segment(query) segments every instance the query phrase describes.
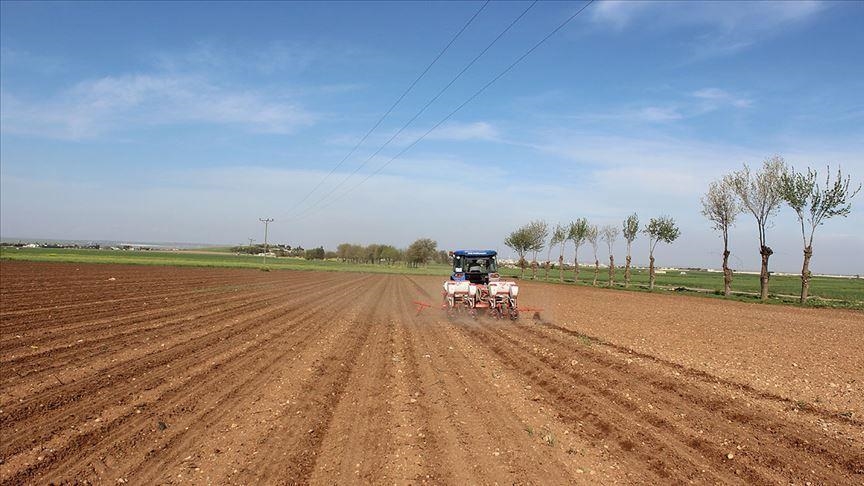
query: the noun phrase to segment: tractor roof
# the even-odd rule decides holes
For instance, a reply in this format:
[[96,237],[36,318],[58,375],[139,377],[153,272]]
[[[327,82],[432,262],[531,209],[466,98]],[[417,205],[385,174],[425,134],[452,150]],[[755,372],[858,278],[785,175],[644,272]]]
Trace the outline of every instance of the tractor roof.
[[489,257],[496,256],[497,252],[494,250],[457,250],[452,253],[456,256],[479,257]]

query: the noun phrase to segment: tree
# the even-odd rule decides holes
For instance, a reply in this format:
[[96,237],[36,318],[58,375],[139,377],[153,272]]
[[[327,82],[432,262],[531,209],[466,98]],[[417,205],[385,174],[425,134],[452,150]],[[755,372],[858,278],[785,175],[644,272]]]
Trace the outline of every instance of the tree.
[[771,217],[775,215],[783,201],[781,187],[781,179],[786,170],[786,166],[782,157],[776,155],[764,160],[762,170],[753,174],[745,163],[742,170],[735,172],[725,177],[724,181],[730,185],[738,196],[743,208],[750,212],[756,220],[759,232],[759,238],[761,261],[760,280],[761,300],[767,300],[768,296],[770,275],[768,269],[769,258],[773,254],[773,250],[767,245],[766,231]]
[[724,246],[722,266],[724,277],[724,295],[728,296],[731,292],[732,272],[728,265],[728,260],[730,253],[728,245],[729,228],[733,226],[737,216],[742,210],[732,186],[725,180],[711,182],[706,194],[701,201],[703,206],[702,213],[712,224],[715,229],[721,232]]
[[589,224],[586,218],[580,218],[571,223],[568,230],[568,239],[574,242],[575,246],[574,257],[574,283],[578,283],[579,271],[578,253],[579,249],[587,239],[590,228]]
[[[817,182],[818,173],[814,170],[808,169],[806,174],[797,172],[793,169],[784,173],[781,179],[781,194],[786,203],[795,211],[801,227],[804,250],[804,257],[801,276],[802,283],[800,301],[803,305],[806,301],[808,296],[811,274],[809,270],[809,263],[813,253],[812,243],[816,228],[826,220],[836,216],[846,217],[851,211],[851,205],[850,200],[862,189],[860,184],[854,190],[850,190],[850,177],[843,178],[842,171],[838,169],[836,178],[832,183],[830,169],[828,166],[824,189]],[[809,229],[809,235],[805,229]]]
[[525,258],[526,253],[531,249],[532,241],[531,236],[529,233],[528,225],[525,225],[510,233],[510,234],[504,241],[505,245],[507,246],[517,253],[519,257],[519,265],[521,269],[520,278],[524,278]]
[[637,214],[635,213],[626,218],[623,223],[623,235],[627,243],[625,273],[624,272],[625,288],[629,287],[631,279],[631,249],[633,241],[636,239],[639,229],[639,220]]
[[542,220],[536,220],[531,222],[527,226],[527,230],[531,240],[530,251],[532,251],[532,280],[536,279],[537,259],[537,254],[544,249],[548,235],[548,226],[546,222]]
[[433,258],[437,250],[437,242],[428,238],[421,238],[411,244],[406,251],[406,257],[409,265],[415,267],[426,264],[429,260]]
[[311,249],[305,250],[305,259],[310,260],[320,260],[324,259],[325,255],[325,250],[321,246]]
[[593,254],[595,259],[594,276],[592,286],[596,286],[599,272],[599,261],[597,252],[598,244],[599,228],[595,225],[590,225],[586,237],[587,241],[590,243],[593,249]]
[[617,227],[612,225],[605,225],[602,229],[601,239],[606,242],[609,253],[609,273],[608,286],[611,287],[614,285],[614,273],[615,269],[613,252],[614,248],[614,244],[619,234],[619,231]]
[[557,226],[556,229],[556,234],[558,237],[560,251],[558,260],[559,272],[559,282],[563,283],[564,279],[564,255],[565,251],[566,243],[568,239],[569,228],[566,226]]
[[673,218],[666,216],[661,216],[658,218],[651,218],[648,225],[643,231],[649,238],[649,288],[653,290],[655,282],[654,250],[659,242],[671,243],[680,236],[680,232]]
[[[547,258],[545,266],[545,275],[544,280],[548,280],[549,271],[551,262],[551,252],[555,246],[560,244],[565,240],[567,235],[566,230],[562,225],[556,224],[551,237],[548,247]],[[559,259],[559,266],[560,264],[560,257]],[[562,257],[563,255],[563,249],[562,251]]]

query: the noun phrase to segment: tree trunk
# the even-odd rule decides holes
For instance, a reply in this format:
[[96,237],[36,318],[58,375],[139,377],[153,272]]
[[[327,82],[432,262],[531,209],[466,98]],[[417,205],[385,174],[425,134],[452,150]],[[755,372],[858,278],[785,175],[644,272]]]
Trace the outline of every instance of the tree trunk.
[[608,286],[613,288],[614,284],[614,274],[615,270],[614,261],[614,256],[610,254],[609,279]]
[[804,257],[801,277],[802,283],[800,302],[801,304],[805,304],[808,297],[811,275],[809,268],[809,263],[813,253],[811,245],[804,248]]
[[594,276],[592,284],[592,286],[596,286],[597,284],[598,277],[599,273],[599,260],[595,259]]
[[626,257],[626,261],[624,277],[625,281],[625,288],[629,288],[630,283],[631,279],[631,271],[630,267],[631,263],[631,257],[632,256],[628,255]]
[[649,289],[653,291],[655,284],[655,269],[654,265],[655,259],[652,254],[649,258]]
[[536,260],[532,260],[531,264],[532,276],[532,280],[536,280],[537,264]]
[[544,266],[545,268],[545,273],[544,280],[548,280],[550,268],[550,261],[547,259]]
[[519,263],[518,264],[520,268],[520,279],[524,279],[524,273],[526,262],[524,258],[525,257],[520,257]]
[[762,246],[760,250],[761,259],[760,282],[760,297],[762,301],[767,301],[769,292],[769,281],[770,277],[768,269],[769,258],[773,254],[773,250],[767,246]]
[[731,294],[732,272],[728,265],[728,259],[731,251],[725,250],[723,254],[723,263],[722,267],[724,276],[724,296],[728,296]]
[[574,257],[574,283],[578,283],[578,281],[580,269],[578,261],[578,247],[577,249],[577,253]]
[[559,282],[563,283],[564,279],[563,273],[564,269],[563,270],[564,262],[563,255],[561,255],[558,262],[559,264]]

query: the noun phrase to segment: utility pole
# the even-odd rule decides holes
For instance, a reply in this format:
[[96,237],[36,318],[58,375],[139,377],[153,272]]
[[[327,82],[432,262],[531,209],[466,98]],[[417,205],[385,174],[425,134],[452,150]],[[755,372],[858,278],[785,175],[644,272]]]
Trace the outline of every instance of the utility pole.
[[266,257],[269,250],[268,241],[268,229],[269,223],[275,220],[271,218],[259,218],[259,221],[265,223],[265,249],[263,259],[263,264],[266,265]]
[[250,237],[249,239],[248,237],[249,243],[249,250],[251,256],[253,249],[253,243],[255,240],[255,239]]

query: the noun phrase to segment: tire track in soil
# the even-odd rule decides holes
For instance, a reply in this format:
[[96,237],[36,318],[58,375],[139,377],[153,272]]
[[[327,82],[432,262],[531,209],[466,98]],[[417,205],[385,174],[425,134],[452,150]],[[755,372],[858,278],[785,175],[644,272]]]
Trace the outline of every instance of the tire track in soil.
[[279,421],[280,434],[272,431],[256,443],[256,450],[283,451],[283,455],[279,462],[266,455],[249,457],[235,479],[241,483],[257,483],[278,480],[294,484],[307,484],[317,465],[323,443],[330,433],[333,416],[345,393],[361,355],[368,346],[374,324],[374,318],[381,310],[382,303],[390,301],[380,298],[384,289],[374,288],[383,285],[386,290],[392,283],[392,277],[380,276],[377,285],[371,288],[365,288],[358,316],[352,320],[344,342],[334,347],[333,352],[325,355],[314,369],[313,378],[304,383],[299,394],[302,398],[295,413],[301,420],[300,425],[286,416]]
[[[384,328],[373,332],[373,338],[367,350],[360,355],[362,359],[348,386],[348,391],[338,406],[314,474],[311,479],[312,484],[330,484],[343,482],[388,483],[404,484],[433,482],[442,463],[438,451],[436,439],[431,432],[423,396],[423,388],[419,378],[416,350],[409,341],[413,312],[406,304],[410,301],[404,277],[388,277],[391,282],[390,291],[383,298],[396,304],[397,309],[390,308],[377,314],[372,324]],[[370,426],[360,428],[356,426],[359,419]]]
[[[247,348],[254,344],[260,344],[260,340],[241,343],[235,342],[266,327],[267,319],[283,312],[285,308],[295,306],[294,313],[308,319],[311,314],[302,304],[315,300],[315,295],[301,301],[274,307],[265,307],[250,314],[238,324],[233,324],[208,334],[207,338],[192,342],[192,352],[179,345],[149,356],[147,361],[139,360],[112,370],[112,374],[101,376],[90,382],[73,383],[66,387],[59,387],[24,403],[22,407],[5,410],[0,422],[4,429],[11,423],[30,432],[25,436],[16,435],[12,441],[3,444],[4,470],[15,461],[8,456],[21,452],[28,443],[37,443],[54,436],[53,441],[61,443],[73,434],[61,432],[81,423],[81,416],[88,416],[88,411],[98,409],[88,391],[94,388],[112,393],[95,403],[130,408],[135,398],[134,392],[141,389],[152,393],[166,387],[162,373],[147,371],[173,368],[197,370],[201,374],[207,373],[208,367],[195,364],[207,361],[208,353],[223,352],[241,344]],[[192,375],[182,381],[189,381],[196,376]],[[99,433],[108,425],[103,425],[99,427]],[[112,381],[122,383],[112,387]],[[328,293],[325,288],[320,293]],[[140,378],[138,382],[134,383],[136,377]],[[74,445],[80,446],[80,440]],[[37,455],[31,451],[30,456]]]
[[530,439],[526,432],[530,426],[515,409],[528,404],[505,402],[491,382],[492,376],[471,362],[470,351],[460,346],[454,330],[462,324],[436,319],[431,313],[413,318],[413,332],[414,346],[424,354],[420,364],[420,374],[425,392],[421,397],[429,403],[429,421],[442,451],[443,470],[439,475],[438,481],[449,484],[472,483],[544,483],[557,482],[576,475],[549,450],[547,445]]
[[[517,328],[484,329],[484,333],[472,332],[472,337],[489,346],[516,366],[526,362],[519,370],[535,379],[542,388],[561,403],[560,408],[571,413],[576,420],[590,419],[596,427],[588,432],[595,437],[613,436],[620,454],[639,458],[629,469],[646,463],[664,480],[698,480],[714,482],[745,481],[755,483],[824,478],[838,479],[837,464],[854,476],[857,466],[854,453],[835,463],[830,456],[811,461],[810,453],[824,453],[826,449],[805,445],[812,440],[820,441],[818,434],[806,434],[800,429],[793,427],[791,441],[799,446],[790,448],[769,439],[788,428],[782,421],[766,421],[767,426],[755,431],[749,416],[739,411],[733,420],[717,420],[717,405],[723,398],[710,398],[712,393],[706,390],[685,395],[688,385],[677,378],[667,380],[664,386],[656,386],[661,377],[652,373],[633,376],[634,366],[613,362],[597,352],[575,343],[561,345],[545,333],[529,339],[524,335],[540,332],[520,324]],[[592,373],[575,372],[567,369],[562,358],[566,354],[588,362]],[[735,451],[735,462],[724,458],[731,444],[745,444],[749,449]],[[633,404],[633,398],[647,401],[650,407],[639,407]],[[568,406],[577,397],[581,407]],[[657,462],[656,456],[664,456],[667,461]],[[790,456],[799,458],[790,465]],[[708,476],[700,475],[700,471],[713,474]],[[711,434],[702,437],[702,429]],[[741,417],[748,417],[747,422],[741,423]]]

